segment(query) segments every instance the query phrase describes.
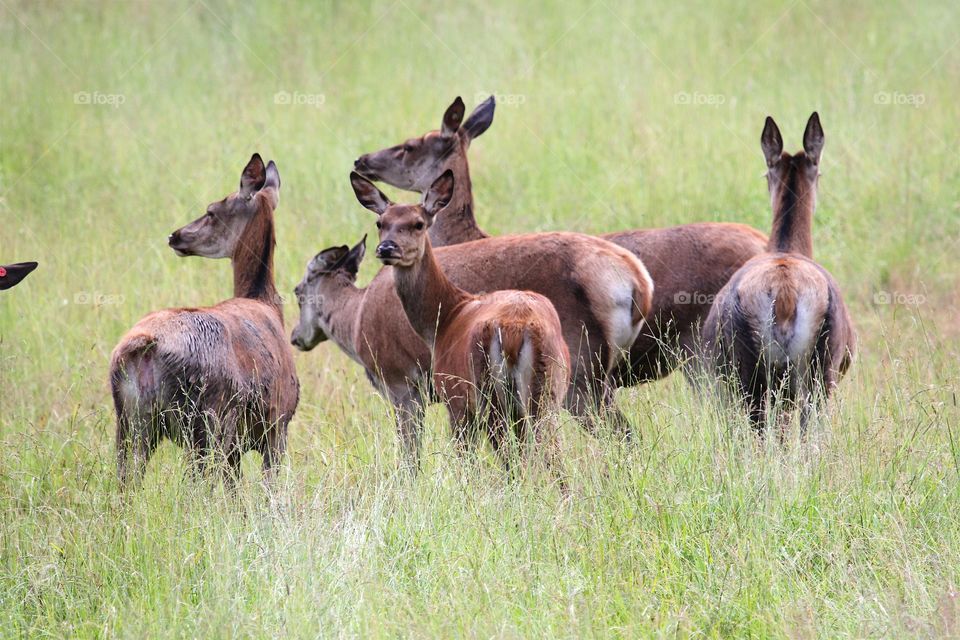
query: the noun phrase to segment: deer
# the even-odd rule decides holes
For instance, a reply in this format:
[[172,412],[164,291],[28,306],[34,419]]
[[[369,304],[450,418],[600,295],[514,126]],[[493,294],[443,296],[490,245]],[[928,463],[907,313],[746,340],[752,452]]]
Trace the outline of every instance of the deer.
[[[641,260],[648,270],[654,284],[651,312],[627,357],[620,361],[612,377],[616,386],[630,386],[662,378],[694,359],[700,329],[714,296],[738,268],[764,250],[768,239],[764,234],[744,224],[702,222],[663,228],[638,229],[602,234],[600,238],[625,248]],[[354,170],[366,178],[402,189],[422,193],[447,169],[453,171],[456,184],[454,195],[447,207],[437,215],[429,234],[435,248],[477,241],[490,236],[478,226],[475,216],[468,159],[470,144],[491,126],[495,111],[495,97],[482,101],[464,121],[465,105],[458,96],[444,112],[440,128],[408,139],[400,144],[362,155],[354,162]]]
[[16,286],[20,282],[38,266],[38,262],[23,262],[8,265],[0,266],[0,290],[6,290]]
[[335,246],[323,250],[310,260],[303,278],[294,289],[300,312],[298,323],[291,333],[291,344],[300,351],[307,352],[330,339],[352,360],[361,365],[373,387],[393,405],[397,423],[396,428],[402,452],[401,464],[414,473],[419,469],[422,422],[431,391],[424,377],[431,367],[431,354],[429,348],[412,329],[397,299],[390,269],[383,269],[366,288],[357,287],[356,280],[365,252],[366,235],[356,246]]
[[809,117],[803,136],[803,150],[795,154],[784,152],[782,134],[773,119],[767,116],[760,142],[767,166],[767,182],[773,213],[772,231],[765,252],[746,262],[719,292],[704,325],[703,338],[707,366],[744,404],[750,423],[761,437],[766,431],[770,401],[779,397],[785,406],[781,418],[788,418],[799,405],[801,437],[805,432],[815,409],[827,400],[852,363],[857,337],[838,285],[831,274],[813,259],[812,223],[816,205],[821,155],[825,139],[817,111]]
[[502,289],[475,295],[456,286],[446,275],[434,255],[428,233],[436,215],[452,198],[455,182],[451,171],[444,172],[425,193],[421,205],[394,204],[368,180],[354,175],[353,183],[359,202],[378,215],[379,242],[375,254],[382,264],[393,268],[395,292],[411,326],[432,351],[433,387],[447,408],[456,439],[466,451],[471,449],[480,424],[504,464],[509,467],[511,443],[528,444],[532,438],[538,447],[549,446],[547,462],[552,468],[554,433],[547,425],[555,422],[569,383],[569,353],[556,309],[546,296],[530,291]]
[[242,454],[252,449],[261,453],[264,482],[271,485],[286,447],[288,426],[298,405],[299,387],[291,348],[286,342],[281,301],[274,283],[275,234],[273,213],[279,202],[280,176],[273,160],[265,166],[260,154],[254,154],[242,172],[238,190],[208,206],[205,215],[170,234],[168,244],[179,257],[230,258],[233,274],[233,297],[212,306],[163,309],[146,315],[123,336],[111,354],[109,378],[116,414],[117,477],[124,488],[140,481],[151,455],[165,437],[186,448],[195,474],[208,469],[212,457],[221,463],[225,485],[235,486]]
[[[653,288],[643,263],[623,248],[593,237],[563,231],[496,238],[432,250],[445,275],[458,287],[474,293],[504,289],[532,290],[549,298],[559,315],[570,358],[571,380],[563,406],[590,430],[599,429],[602,422],[610,423],[623,439],[631,438],[629,421],[611,404],[609,377],[640,330],[649,309]],[[429,381],[432,359],[429,347],[409,323],[395,292],[393,267],[383,267],[365,288],[356,287],[357,274],[366,248],[362,242],[351,248],[345,245],[327,248],[310,260],[303,278],[293,291],[300,306],[300,321],[291,334],[292,345],[306,352],[329,339],[364,369],[368,379],[394,406],[404,465],[418,471],[424,407],[437,397]],[[351,173],[353,188],[368,190],[368,181]]]

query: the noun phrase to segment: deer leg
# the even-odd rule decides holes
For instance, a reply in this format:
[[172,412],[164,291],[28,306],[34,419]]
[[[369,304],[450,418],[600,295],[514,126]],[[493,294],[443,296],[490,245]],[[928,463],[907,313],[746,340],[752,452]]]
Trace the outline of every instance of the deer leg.
[[565,495],[570,491],[560,465],[559,428],[559,416],[556,411],[549,411],[544,415],[540,416],[533,422],[533,435],[536,447],[536,451],[543,459],[546,469],[555,479],[561,491]]
[[626,416],[616,405],[613,384],[606,382],[597,385],[581,378],[573,380],[567,397],[566,408],[591,435],[598,437],[607,429],[618,438],[628,442],[633,440],[632,425]]
[[238,424],[238,416],[236,410],[230,410],[224,415],[216,419],[217,431],[217,440],[222,458],[220,469],[224,485],[228,492],[233,493],[236,489],[240,474],[240,465],[242,452]]
[[824,407],[835,382],[834,372],[828,367],[822,366],[820,376],[808,376],[804,390],[800,412],[800,433],[801,439],[805,439],[810,421],[816,412]]
[[390,399],[394,406],[397,426],[397,430],[402,452],[402,458],[401,465],[414,475],[420,470],[420,460],[421,438],[425,408],[422,393],[415,387],[408,387],[398,394],[390,394]]
[[130,416],[123,413],[118,419],[118,434],[117,438],[118,460],[118,477],[123,488],[140,485],[148,462],[159,443],[159,436],[151,426],[154,420],[137,415]]
[[262,456],[262,469],[263,483],[268,490],[272,490],[276,482],[277,470],[286,451],[288,431],[289,417],[272,418],[265,426],[265,432],[261,439],[260,452]]
[[487,418],[487,430],[491,445],[497,457],[508,476],[511,476],[514,470],[513,463],[514,454],[512,445],[513,435],[508,421],[501,412],[491,411]]

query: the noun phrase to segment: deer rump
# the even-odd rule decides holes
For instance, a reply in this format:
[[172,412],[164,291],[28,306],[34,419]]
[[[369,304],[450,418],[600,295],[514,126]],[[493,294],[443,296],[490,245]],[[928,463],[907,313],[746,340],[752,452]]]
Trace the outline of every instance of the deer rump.
[[479,415],[488,407],[493,418],[509,422],[538,417],[551,410],[559,409],[565,395],[568,378],[569,356],[558,318],[549,300],[543,296],[529,292],[505,291],[488,294],[482,299],[468,301],[456,310],[456,320],[437,338],[434,350],[434,388],[441,401],[462,405],[468,415]]
[[216,446],[229,453],[241,453],[266,446],[266,434],[281,418],[293,416],[298,395],[298,385],[289,379],[288,367],[279,356],[286,348],[283,328],[273,311],[266,305],[250,300],[231,300],[206,309],[174,309],[155,312],[138,322],[116,348],[111,358],[110,381],[119,423],[117,442],[119,463],[125,466],[131,440],[137,445],[151,447],[165,437],[200,453]]
[[853,339],[850,320],[836,282],[828,272],[810,259],[794,254],[774,254],[755,257],[735,274],[721,292],[705,323],[704,342],[711,350],[708,359],[724,380],[735,385],[740,395],[755,397],[768,391],[782,391],[786,400],[797,400],[803,392],[812,393],[818,388],[828,395],[850,365]]

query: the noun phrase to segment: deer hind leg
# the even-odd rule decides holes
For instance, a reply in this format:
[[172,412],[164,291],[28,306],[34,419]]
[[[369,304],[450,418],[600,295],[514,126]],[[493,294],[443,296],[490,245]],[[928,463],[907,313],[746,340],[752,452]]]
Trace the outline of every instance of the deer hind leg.
[[738,375],[736,387],[736,391],[744,405],[750,425],[761,441],[765,439],[768,420],[767,415],[769,392],[767,381],[767,373],[759,360],[742,359],[738,364]]
[[277,472],[287,448],[288,426],[291,418],[285,415],[278,417],[270,416],[263,425],[263,435],[260,439],[258,449],[262,457],[262,469],[263,483],[268,490],[272,490],[276,483]]
[[156,410],[156,399],[153,394],[155,390],[145,389],[139,369],[134,366],[111,370],[111,389],[114,401],[116,416],[116,437],[117,469],[118,479],[122,489],[138,485],[142,479],[148,461],[159,442],[162,424]]
[[484,415],[485,407],[472,408],[465,397],[449,399],[446,404],[448,410],[456,455],[460,461],[468,463],[464,468],[475,470],[478,463],[477,451],[481,436],[481,429],[484,425],[483,421],[491,415],[489,411]]
[[547,472],[553,476],[564,494],[568,494],[568,485],[560,463],[560,448],[559,437],[560,417],[559,413],[560,405],[560,396],[559,389],[555,397],[551,397],[549,389],[541,384],[534,391],[532,402],[530,421],[533,442],[536,456],[542,459]]
[[811,421],[819,411],[823,409],[835,383],[836,377],[833,370],[819,362],[815,362],[809,374],[805,377],[804,384],[801,390],[802,394],[800,409],[800,433],[801,439],[805,439]]
[[219,467],[222,480],[227,491],[231,493],[235,492],[240,476],[240,466],[243,448],[240,439],[240,432],[239,415],[237,409],[231,409],[216,418],[218,454],[221,458]]
[[117,438],[116,442],[117,452],[118,478],[122,489],[138,486],[142,480],[148,462],[159,443],[159,435],[156,426],[157,418],[152,415],[142,415],[135,411],[131,412],[123,411],[117,416]]

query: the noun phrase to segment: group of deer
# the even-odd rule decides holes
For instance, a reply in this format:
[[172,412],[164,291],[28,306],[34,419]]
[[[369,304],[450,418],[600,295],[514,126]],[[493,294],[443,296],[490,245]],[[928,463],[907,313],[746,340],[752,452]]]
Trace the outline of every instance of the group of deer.
[[[405,463],[417,469],[424,408],[434,398],[447,406],[457,448],[469,452],[484,435],[508,467],[514,453],[542,452],[548,465],[554,460],[557,413],[564,407],[592,433],[609,424],[619,438],[630,439],[630,423],[613,404],[614,389],[664,377],[685,362],[700,363],[742,401],[755,428],[763,434],[771,400],[776,395],[801,408],[801,427],[850,365],[855,335],[835,281],[812,258],[811,226],[824,136],[816,112],[808,121],[800,154],[785,154],[779,130],[768,117],[762,137],[774,221],[771,239],[744,224],[704,223],[612,233],[598,237],[560,231],[491,238],[477,226],[467,158],[469,147],[492,123],[495,105],[492,96],[467,117],[460,97],[445,112],[440,129],[359,158],[350,177],[358,201],[377,215],[377,258],[385,265],[365,289],[355,286],[367,236],[354,246],[334,246],[315,255],[295,291],[301,310],[291,343],[306,352],[328,338],[364,368],[371,383],[393,404]],[[164,436],[185,445],[198,472],[218,458],[233,483],[244,451],[259,450],[268,482],[286,446],[287,428],[300,396],[292,353],[284,336],[282,304],[273,283],[274,215],[281,183],[276,165],[254,155],[242,173],[239,190],[207,208],[206,215],[173,233],[168,242],[177,254],[232,259],[235,297],[212,307],[161,310],[145,317],[118,343],[111,358],[110,379],[116,409],[118,470],[123,485],[140,477],[153,450]],[[423,194],[420,204],[394,204],[371,180]]]

